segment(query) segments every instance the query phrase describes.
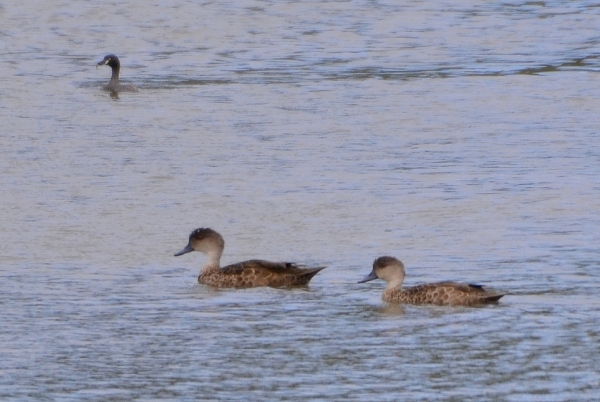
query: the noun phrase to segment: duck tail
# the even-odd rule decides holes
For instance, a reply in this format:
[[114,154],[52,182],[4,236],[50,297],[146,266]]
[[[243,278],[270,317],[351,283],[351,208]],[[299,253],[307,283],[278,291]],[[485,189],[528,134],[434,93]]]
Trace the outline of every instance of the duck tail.
[[482,299],[483,302],[487,303],[491,303],[499,301],[499,299],[503,297],[505,295],[503,294],[497,294],[495,295],[487,296],[483,298]]
[[302,279],[301,280],[302,284],[308,284],[313,277],[322,270],[326,268],[325,266],[321,266],[323,267],[319,267],[307,269],[298,277]]

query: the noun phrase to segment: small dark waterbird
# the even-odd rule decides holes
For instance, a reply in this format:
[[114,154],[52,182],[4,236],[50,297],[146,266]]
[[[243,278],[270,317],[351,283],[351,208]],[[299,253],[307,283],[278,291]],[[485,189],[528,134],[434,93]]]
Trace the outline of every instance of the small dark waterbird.
[[99,66],[106,65],[110,66],[112,70],[111,78],[108,84],[103,87],[103,90],[109,91],[114,93],[123,92],[138,92],[138,89],[134,86],[130,84],[122,84],[119,82],[120,66],[120,61],[118,57],[114,54],[110,54],[105,56],[103,60],[97,63],[97,67]]

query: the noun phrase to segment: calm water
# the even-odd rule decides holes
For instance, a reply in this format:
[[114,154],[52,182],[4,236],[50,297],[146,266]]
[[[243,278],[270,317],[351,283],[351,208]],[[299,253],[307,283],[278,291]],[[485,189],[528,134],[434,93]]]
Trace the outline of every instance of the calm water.
[[[387,400],[524,401],[595,400],[600,387],[599,330],[600,232],[600,45],[598,1],[385,2],[373,1],[270,2],[266,1],[206,2],[5,2],[0,3],[0,400]],[[205,257],[198,253],[173,258],[193,228],[211,226],[226,237],[224,264],[254,257],[329,265],[306,289],[214,290],[197,284],[196,277]],[[407,284],[450,279],[488,284],[512,292],[497,305],[482,308],[390,307],[379,301],[384,283],[357,284],[377,255],[397,255],[408,267]],[[140,92],[112,98],[98,88],[109,80],[110,69],[94,67],[109,52],[121,56],[123,81],[140,86]]]

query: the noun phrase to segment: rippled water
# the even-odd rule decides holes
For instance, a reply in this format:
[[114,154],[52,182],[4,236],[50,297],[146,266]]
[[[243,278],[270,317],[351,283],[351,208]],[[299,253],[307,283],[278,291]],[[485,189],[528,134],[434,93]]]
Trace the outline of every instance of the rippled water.
[[[600,151],[598,140],[600,92],[600,9],[597,2],[383,2],[373,1],[269,2],[265,1],[145,3],[59,2],[30,3],[0,2],[0,187],[0,398],[4,400],[477,400],[544,401],[596,399],[600,381],[598,312]],[[205,257],[198,253],[173,258],[193,228],[211,226],[226,237],[224,264],[255,257],[329,265],[306,289],[215,290],[197,284],[196,277]],[[377,256],[386,254],[401,257],[408,269],[407,284],[448,279],[488,284],[511,292],[497,305],[480,308],[389,306],[380,301],[383,283],[356,284]],[[109,68],[94,68],[107,52],[121,56],[123,81],[137,85],[141,92],[112,98],[99,89],[110,78]]]

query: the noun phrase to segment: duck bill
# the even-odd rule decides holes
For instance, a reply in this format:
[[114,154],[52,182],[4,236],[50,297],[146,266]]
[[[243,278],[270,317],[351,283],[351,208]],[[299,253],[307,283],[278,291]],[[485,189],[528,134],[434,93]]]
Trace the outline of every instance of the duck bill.
[[194,250],[190,244],[187,245],[187,246],[178,252],[173,255],[176,256],[180,256],[187,253],[194,251]]
[[377,274],[376,276],[375,271],[371,271],[371,273],[363,278],[362,280],[358,281],[358,283],[362,283],[370,281],[377,279],[378,279]]

